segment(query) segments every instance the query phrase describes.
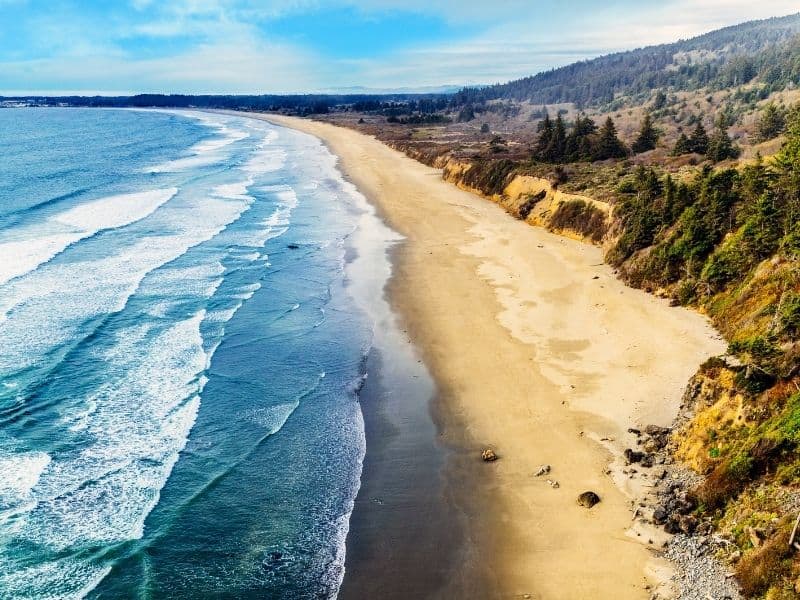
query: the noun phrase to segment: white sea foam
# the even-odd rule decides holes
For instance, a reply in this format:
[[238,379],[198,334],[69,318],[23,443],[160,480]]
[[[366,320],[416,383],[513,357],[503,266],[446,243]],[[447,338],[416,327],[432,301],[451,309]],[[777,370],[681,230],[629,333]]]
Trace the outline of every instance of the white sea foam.
[[120,228],[144,219],[176,195],[177,188],[168,188],[106,197],[81,204],[39,222],[0,233],[0,285],[31,271],[51,259],[70,245],[104,230]]
[[[8,591],[9,595],[1,597],[11,599],[22,598],[40,600],[59,600],[83,598],[87,594],[110,572],[111,568],[76,560],[70,557],[67,557],[18,569],[0,572],[0,590]],[[79,588],[74,587],[75,581],[85,582]],[[15,592],[24,590],[24,594]]]
[[238,199],[252,199],[252,197],[247,194],[248,187],[253,184],[253,179],[251,178],[244,181],[216,186],[213,191],[214,195],[225,198]]
[[255,424],[265,429],[266,433],[271,435],[280,430],[299,405],[299,401],[295,402],[282,404],[255,409],[249,416],[249,420]]
[[261,175],[281,169],[285,164],[287,157],[285,150],[278,148],[273,149],[268,147],[254,153],[254,154],[241,169],[252,175]]
[[0,505],[0,524],[4,521],[4,515],[8,516],[20,509],[22,505],[32,502],[31,492],[51,460],[49,455],[43,452],[27,452],[8,456],[0,456]]
[[170,161],[145,169],[149,173],[179,172],[210,165],[220,162],[228,157],[222,150],[235,143],[250,137],[249,133],[241,129],[229,127],[227,119],[202,115],[195,113],[187,113],[201,122],[206,126],[214,130],[217,137],[197,143],[188,150],[188,156]]
[[[108,350],[98,352],[97,361],[105,366],[109,379],[96,393],[82,401],[92,414],[85,427],[84,436],[94,442],[80,450],[54,455],[52,460],[40,456],[18,455],[3,458],[1,464],[23,465],[25,461],[36,463],[38,474],[28,476],[18,487],[25,488],[34,501],[22,516],[18,515],[15,537],[57,552],[99,544],[114,543],[143,537],[145,518],[158,501],[160,492],[185,444],[199,408],[199,395],[206,380],[200,375],[208,366],[210,355],[204,351],[199,328],[206,314],[202,310],[190,318],[163,329],[154,324],[134,326],[119,333],[117,343]],[[102,570],[66,561],[51,562],[49,567],[15,570],[8,568],[13,555],[0,554],[0,588],[20,591],[23,596],[39,597],[35,590],[63,590],[54,597],[80,597],[80,590],[91,590],[103,576]]]
[[[148,273],[184,254],[188,249],[213,237],[242,214],[250,204],[241,200],[206,198],[200,199],[190,207],[163,208],[160,212],[161,224],[165,231],[172,231],[174,235],[163,235],[153,238],[143,237],[111,255],[86,263],[47,264],[23,277],[7,283],[0,301],[0,315],[6,314],[6,319],[0,321],[0,339],[4,339],[4,351],[0,356],[0,373],[13,371],[39,363],[43,355],[73,339],[85,321],[122,309]],[[71,282],[66,288],[63,282]],[[8,317],[13,310],[13,319]]]

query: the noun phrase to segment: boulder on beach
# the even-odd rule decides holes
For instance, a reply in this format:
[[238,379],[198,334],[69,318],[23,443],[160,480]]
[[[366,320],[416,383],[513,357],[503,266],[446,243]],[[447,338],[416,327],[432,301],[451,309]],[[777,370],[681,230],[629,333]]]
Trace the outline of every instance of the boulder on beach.
[[498,460],[499,457],[497,455],[491,448],[487,448],[482,452],[481,456],[484,462],[492,462]]
[[586,508],[591,508],[602,500],[600,498],[595,492],[590,491],[586,491],[579,495],[577,500],[578,504]]

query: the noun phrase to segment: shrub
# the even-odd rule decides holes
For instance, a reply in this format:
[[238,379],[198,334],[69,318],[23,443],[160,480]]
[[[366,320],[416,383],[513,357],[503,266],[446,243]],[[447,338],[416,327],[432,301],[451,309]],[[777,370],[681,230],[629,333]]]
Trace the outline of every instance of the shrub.
[[538,193],[529,195],[525,202],[518,208],[518,215],[520,219],[525,220],[529,215],[537,203],[544,199],[547,194],[546,190],[543,190]]
[[469,170],[464,174],[464,183],[469,186],[476,189],[488,195],[492,195],[502,193],[506,186],[509,178],[516,166],[515,163],[507,159],[500,160],[485,160],[475,162]]
[[789,292],[783,299],[780,310],[780,322],[782,331],[790,335],[796,335],[800,333],[800,294]]
[[562,203],[557,209],[550,220],[549,227],[554,230],[569,229],[579,233],[595,242],[599,242],[605,234],[607,229],[605,213],[593,205],[581,200],[570,200]]
[[791,530],[791,521],[785,518],[781,523],[777,532],[760,547],[746,553],[736,566],[736,577],[746,597],[754,597],[763,594],[772,586],[791,573],[791,556],[788,542]]

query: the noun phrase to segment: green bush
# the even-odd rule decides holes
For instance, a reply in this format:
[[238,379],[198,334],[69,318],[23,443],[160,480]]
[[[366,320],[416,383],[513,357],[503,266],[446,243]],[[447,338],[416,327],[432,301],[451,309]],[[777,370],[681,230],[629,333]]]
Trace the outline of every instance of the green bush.
[[549,221],[549,227],[554,230],[565,229],[571,229],[596,242],[601,241],[607,229],[605,213],[593,205],[582,200],[572,200],[561,203]]
[[800,334],[800,294],[792,292],[786,294],[781,304],[779,316],[782,330],[786,333],[793,336]]

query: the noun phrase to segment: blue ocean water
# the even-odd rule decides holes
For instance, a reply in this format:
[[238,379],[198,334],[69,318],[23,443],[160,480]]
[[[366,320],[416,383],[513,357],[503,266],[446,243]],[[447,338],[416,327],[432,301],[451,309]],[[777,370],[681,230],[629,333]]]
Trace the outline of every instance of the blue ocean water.
[[252,119],[218,114],[112,110],[0,109],[0,525],[0,598],[326,598],[335,596],[343,576],[344,542],[364,456],[363,422],[357,398],[372,337],[372,324],[347,293],[348,240],[364,211],[359,198],[336,170],[334,157],[314,138]]

